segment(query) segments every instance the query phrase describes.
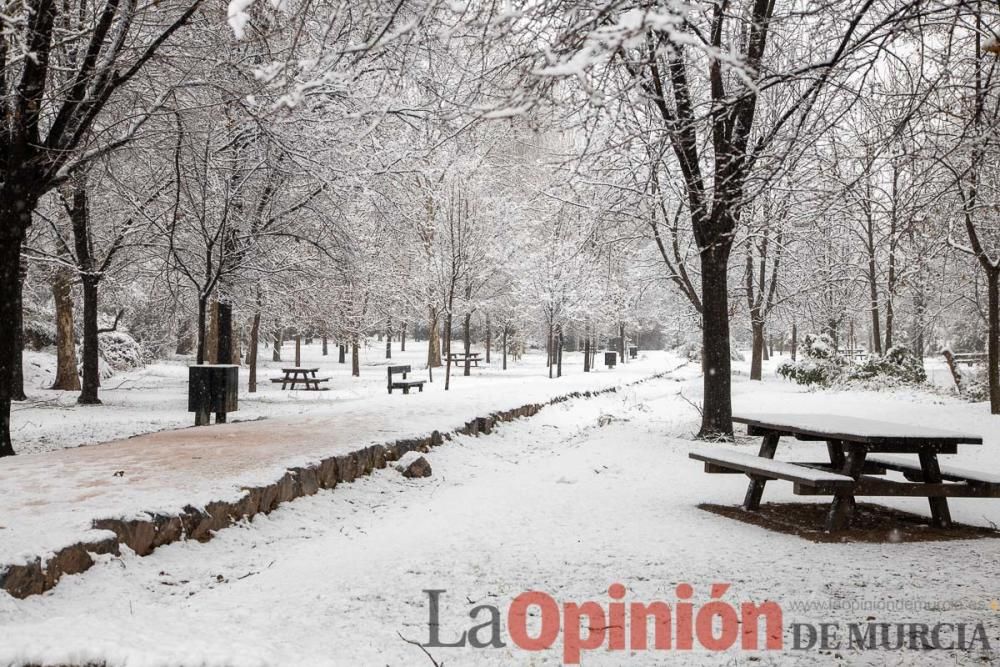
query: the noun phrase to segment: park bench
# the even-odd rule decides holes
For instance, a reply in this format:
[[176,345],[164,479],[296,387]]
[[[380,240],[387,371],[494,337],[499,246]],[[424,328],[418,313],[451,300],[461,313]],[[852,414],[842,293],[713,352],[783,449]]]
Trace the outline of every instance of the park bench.
[[975,365],[985,364],[988,359],[988,354],[984,352],[959,352],[950,354],[956,364]]
[[[421,393],[425,382],[424,380],[407,380],[407,374],[412,372],[411,365],[401,365],[399,366],[391,366],[387,367],[388,384],[388,393],[391,394],[394,389],[402,389],[404,394],[408,394],[411,387],[417,387]],[[401,375],[403,379],[393,379],[393,375]]]
[[856,361],[862,361],[866,360],[869,354],[867,350],[860,348],[845,348],[836,350],[837,356],[842,357],[852,363]]
[[330,377],[317,377],[318,368],[312,368],[293,367],[289,368],[282,368],[283,377],[269,379],[273,383],[281,383],[281,389],[286,389],[290,384],[293,391],[297,384],[304,384],[306,390],[311,390],[315,391],[328,389],[328,387],[320,387],[320,383],[328,382]]
[[[734,415],[733,422],[746,424],[748,435],[763,437],[758,456],[721,447],[691,451],[690,458],[704,462],[706,473],[745,473],[750,479],[743,506],[746,511],[758,511],[766,482],[772,480],[791,481],[796,495],[833,495],[827,515],[826,530],[833,531],[849,528],[857,496],[895,497],[907,496],[928,498],[933,525],[944,528],[952,525],[947,497],[1000,497],[1000,474],[981,473],[938,463],[937,454],[955,454],[959,444],[982,444],[981,437],[931,428],[836,415],[773,415]],[[775,461],[774,456],[781,436],[790,436],[799,441],[826,441],[829,462],[799,462]],[[908,481],[902,482],[880,477],[888,470],[903,472]],[[873,452],[917,455],[917,462],[894,456],[868,456]]]

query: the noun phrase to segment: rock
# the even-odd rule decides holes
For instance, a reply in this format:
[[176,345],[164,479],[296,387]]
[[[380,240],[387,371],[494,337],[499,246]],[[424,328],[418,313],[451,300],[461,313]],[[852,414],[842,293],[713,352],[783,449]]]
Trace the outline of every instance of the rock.
[[403,455],[394,465],[395,469],[403,474],[404,477],[412,478],[419,477],[429,477],[432,473],[431,466],[427,460],[417,451],[410,451]]

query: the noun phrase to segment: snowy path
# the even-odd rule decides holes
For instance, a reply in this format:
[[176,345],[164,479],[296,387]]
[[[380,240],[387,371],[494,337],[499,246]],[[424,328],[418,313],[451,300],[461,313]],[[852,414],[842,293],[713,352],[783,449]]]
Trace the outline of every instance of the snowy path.
[[[242,496],[245,488],[270,484],[281,478],[289,467],[305,466],[370,445],[451,430],[476,417],[533,403],[542,403],[569,392],[604,388],[634,381],[682,363],[670,354],[653,352],[615,370],[583,374],[574,365],[561,379],[549,380],[535,357],[505,374],[487,371],[453,379],[451,391],[445,392],[440,378],[421,393],[387,395],[383,367],[365,368],[366,378],[357,385],[371,390],[362,397],[331,400],[323,395],[335,392],[284,392],[309,395],[310,409],[296,416],[158,432],[103,444],[13,457],[0,466],[0,491],[7,500],[0,510],[0,566],[23,563],[80,541],[95,541],[111,533],[91,529],[92,520],[106,518],[131,518],[146,512],[178,515],[186,505],[202,507],[213,501],[233,502]],[[87,408],[78,408],[75,415],[86,414]],[[379,394],[372,386],[381,381]]]
[[[458,438],[429,454],[434,477],[409,481],[390,470],[295,501],[203,544],[184,542],[163,547],[147,557],[107,558],[84,576],[69,577],[51,593],[19,601],[0,595],[0,663],[24,661],[106,661],[110,665],[430,665],[419,649],[403,642],[396,633],[423,641],[427,639],[427,589],[447,589],[442,598],[442,637],[449,638],[471,625],[467,615],[472,603],[506,606],[519,592],[538,588],[560,601],[607,600],[608,585],[625,583],[629,600],[675,602],[675,584],[692,583],[696,602],[705,602],[712,582],[731,583],[728,602],[777,600],[790,622],[955,622],[984,623],[994,648],[1000,646],[1000,613],[987,605],[1000,597],[1000,551],[995,540],[896,544],[816,544],[728,520],[696,509],[699,502],[737,503],[745,487],[736,477],[703,475],[699,464],[686,458],[697,414],[678,392],[691,396],[696,383],[659,380],[615,394],[548,407],[534,418],[504,425],[492,436]],[[841,396],[836,405],[935,424],[938,413],[965,420],[967,428],[994,427],[979,460],[997,462],[995,422],[954,406],[910,404],[868,394]],[[815,649],[788,654],[756,653],[760,665],[786,660],[822,664],[984,664],[983,656],[952,651],[823,654]],[[438,648],[431,652],[447,665],[561,664],[560,644],[542,653],[523,652],[509,644],[500,649]],[[602,650],[583,654],[583,664],[745,664],[749,655],[666,652],[609,653]],[[737,384],[737,404],[807,411],[830,396]],[[999,501],[956,502],[956,518],[1000,521]],[[772,485],[764,500],[793,500],[788,485]],[[886,604],[909,604],[909,610],[866,610]],[[912,607],[939,604],[940,612]]]

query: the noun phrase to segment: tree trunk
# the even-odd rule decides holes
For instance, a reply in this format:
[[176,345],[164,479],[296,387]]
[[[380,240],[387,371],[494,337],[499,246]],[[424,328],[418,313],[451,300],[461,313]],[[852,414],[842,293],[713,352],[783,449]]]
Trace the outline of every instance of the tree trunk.
[[208,305],[208,309],[209,325],[206,333],[205,354],[205,363],[212,364],[220,363],[218,356],[219,334],[219,305],[217,300],[213,298]]
[[57,368],[56,377],[51,389],[57,390],[80,391],[80,382],[77,365],[77,358],[75,344],[73,304],[72,291],[72,274],[69,270],[62,268],[57,270],[52,283],[52,292],[55,305],[56,317],[56,334]]
[[328,339],[326,335],[322,335],[322,356],[328,356]]
[[441,363],[441,354],[438,321],[439,315],[435,308],[428,307],[428,349],[427,364],[428,368],[440,367]]
[[357,338],[353,338],[351,346],[352,366],[352,377],[359,377],[360,375],[359,342]]
[[564,338],[563,334],[562,325],[560,324],[558,328],[557,362],[557,377],[561,377],[562,373],[562,358]]
[[83,372],[81,393],[78,399],[78,404],[101,404],[98,394],[100,383],[99,357],[98,314],[98,279],[91,274],[84,274],[82,279],[84,312],[83,325]]
[[491,357],[490,359],[491,351],[491,326],[489,313],[487,313],[485,317],[485,363],[490,365]]
[[619,362],[625,364],[625,325],[622,321],[619,325]]
[[391,328],[391,318],[387,323],[386,327],[385,338],[385,359],[391,359],[391,337],[392,333]]
[[346,364],[346,354],[347,348],[346,344],[339,343],[338,346],[338,363],[342,364]]
[[182,317],[177,334],[177,343],[175,349],[176,355],[186,355],[191,353],[194,349],[195,342],[192,338],[192,326],[189,317]]
[[502,369],[507,370],[508,342],[508,330],[507,325],[504,325],[502,332]]
[[24,233],[24,227],[30,220],[24,221],[22,212],[14,209],[12,202],[0,201],[0,244],[0,457],[15,455],[10,438],[10,412],[14,375],[15,362],[20,353],[16,345],[18,320],[20,316],[20,304],[17,296],[20,268],[20,256]]
[[584,373],[590,373],[590,356],[591,352],[590,347],[590,339],[589,326],[585,324],[584,335]]
[[302,338],[300,334],[296,334],[295,339],[295,359],[294,364],[296,368],[301,368],[301,348]]
[[452,364],[450,360],[451,334],[452,316],[450,309],[445,319],[445,330],[448,332],[444,339],[443,343],[445,347],[444,351],[445,367],[445,389],[447,392],[450,388],[450,380]]
[[881,341],[880,318],[878,302],[877,281],[876,274],[875,259],[870,250],[869,257],[869,280],[870,302],[871,325],[873,348],[874,353],[878,355],[882,355]]
[[1000,270],[992,270],[987,272],[988,304],[988,377],[991,414],[1000,414]]
[[407,325],[405,321],[401,322],[400,331],[400,351],[405,353],[406,337],[406,331]]
[[762,360],[768,361],[773,353],[771,344],[765,332],[762,327],[761,337],[763,342],[762,351]]
[[733,434],[731,396],[731,358],[727,276],[730,247],[723,243],[718,243],[701,251],[703,313],[703,345],[704,391],[701,428],[698,435],[699,439],[731,439]]
[[23,362],[24,337],[23,332],[23,287],[27,272],[27,261],[23,256],[19,263],[18,277],[16,298],[17,302],[16,306],[17,314],[15,344],[17,352],[13,360],[14,361],[12,377],[12,400],[17,401],[22,401],[27,399],[24,389]]
[[253,317],[250,332],[250,336],[248,354],[249,378],[249,384],[248,389],[249,393],[255,393],[257,382],[257,361],[259,338],[259,327],[261,316],[260,312],[256,311]]
[[467,313],[464,318],[463,329],[463,345],[465,356],[465,360],[463,374],[465,376],[470,376],[471,372],[471,361],[470,357],[471,347],[471,313]]
[[796,361],[797,357],[797,326],[793,322],[791,331],[790,352],[790,357],[792,361]]
[[280,327],[274,332],[273,339],[272,362],[281,362],[281,351],[283,344],[283,331]]
[[554,326],[550,319],[548,327],[546,343],[547,355],[548,376],[551,380],[553,376],[554,354],[554,346],[553,342],[554,338]]
[[762,380],[762,366],[763,352],[765,347],[763,323],[756,321],[752,321],[751,325],[752,331],[752,343],[751,360],[750,379],[759,381]]

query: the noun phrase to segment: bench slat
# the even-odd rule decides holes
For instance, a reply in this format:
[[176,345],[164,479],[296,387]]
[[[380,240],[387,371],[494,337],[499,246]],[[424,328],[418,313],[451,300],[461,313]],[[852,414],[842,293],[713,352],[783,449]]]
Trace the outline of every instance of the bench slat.
[[[942,480],[959,482],[968,481],[984,484],[993,484],[1000,485],[1000,474],[977,471],[944,463],[939,463]],[[903,472],[910,472],[923,473],[919,463],[892,456],[871,456],[867,459],[887,468]]]
[[688,457],[716,466],[739,470],[748,474],[773,479],[779,479],[796,482],[808,486],[853,486],[855,482],[851,477],[840,474],[803,466],[788,462],[769,459],[754,455],[722,448],[692,450]]

